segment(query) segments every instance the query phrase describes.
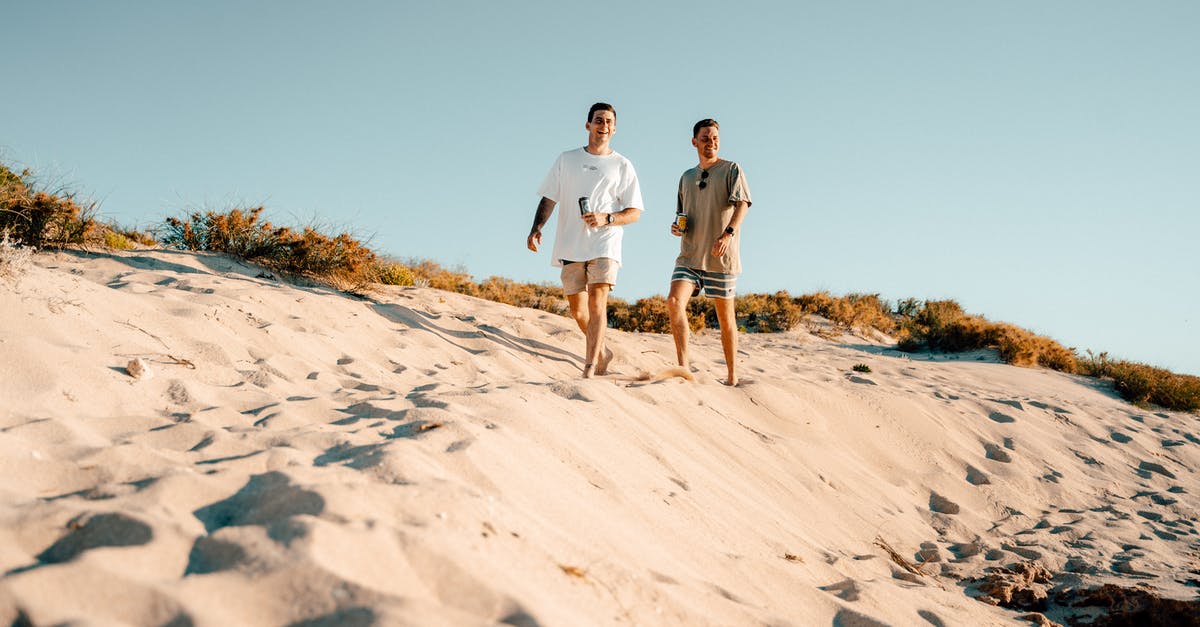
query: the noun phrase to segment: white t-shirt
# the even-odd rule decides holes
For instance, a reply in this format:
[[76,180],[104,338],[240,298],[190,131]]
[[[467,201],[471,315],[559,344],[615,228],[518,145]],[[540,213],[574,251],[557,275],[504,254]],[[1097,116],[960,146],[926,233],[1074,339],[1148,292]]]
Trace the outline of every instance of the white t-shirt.
[[552,253],[552,266],[561,267],[563,261],[586,261],[602,257],[608,257],[620,262],[623,227],[614,225],[588,229],[580,217],[579,198],[588,197],[591,211],[601,213],[615,213],[631,207],[644,209],[639,182],[632,163],[626,158],[615,151],[603,156],[591,155],[584,147],[562,153],[553,165],[537,193],[557,204],[559,211],[555,242]]

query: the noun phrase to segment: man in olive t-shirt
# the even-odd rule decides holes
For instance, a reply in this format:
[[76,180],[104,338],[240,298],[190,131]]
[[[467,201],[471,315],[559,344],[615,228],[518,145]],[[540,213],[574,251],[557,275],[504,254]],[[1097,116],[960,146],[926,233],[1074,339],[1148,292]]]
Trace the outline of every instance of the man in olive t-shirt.
[[722,345],[728,372],[726,385],[737,385],[735,362],[737,346],[737,328],[735,311],[736,279],[741,270],[739,251],[740,226],[752,201],[745,177],[737,163],[718,158],[719,142],[719,125],[714,119],[704,119],[694,125],[692,143],[699,157],[698,165],[684,172],[680,179],[676,213],[686,216],[686,228],[681,231],[678,218],[671,226],[671,234],[682,237],[681,250],[672,273],[668,302],[671,326],[679,365],[686,368],[689,328],[686,309],[690,297],[700,294],[713,298],[720,325]]

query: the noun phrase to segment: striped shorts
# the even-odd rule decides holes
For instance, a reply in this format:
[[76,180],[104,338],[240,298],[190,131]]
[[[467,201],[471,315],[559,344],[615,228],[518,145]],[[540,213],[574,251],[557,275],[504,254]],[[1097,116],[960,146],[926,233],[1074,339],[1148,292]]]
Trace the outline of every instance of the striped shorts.
[[671,282],[684,281],[694,284],[693,296],[703,293],[703,295],[712,298],[736,298],[736,285],[737,275],[710,272],[677,265],[672,272]]

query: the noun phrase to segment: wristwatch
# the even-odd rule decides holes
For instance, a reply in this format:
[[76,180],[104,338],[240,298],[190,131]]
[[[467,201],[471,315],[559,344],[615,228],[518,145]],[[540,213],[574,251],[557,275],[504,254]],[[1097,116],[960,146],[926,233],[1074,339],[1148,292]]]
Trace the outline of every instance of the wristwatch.
[[728,226],[724,229],[724,233],[730,235],[734,235],[735,232],[733,228],[734,227]]
[[614,216],[612,213],[608,213],[607,216],[607,224],[611,225],[614,221]]

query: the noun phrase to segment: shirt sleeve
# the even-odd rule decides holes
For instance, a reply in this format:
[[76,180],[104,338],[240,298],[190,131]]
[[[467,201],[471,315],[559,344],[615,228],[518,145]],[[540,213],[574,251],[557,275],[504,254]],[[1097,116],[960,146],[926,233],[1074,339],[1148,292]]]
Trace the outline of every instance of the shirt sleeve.
[[677,199],[676,212],[677,214],[684,213],[683,193],[685,177],[681,176],[677,192]]
[[625,168],[624,179],[620,196],[621,204],[621,208],[637,208],[643,210],[645,209],[639,182],[636,172],[631,162],[626,161]]
[[556,160],[547,174],[538,190],[538,195],[548,199],[561,205],[559,196],[560,188],[560,179],[563,157],[561,154]]
[[752,204],[750,191],[744,175],[739,165],[736,162],[731,164],[728,175],[729,179],[727,182],[730,192],[729,201],[732,204],[739,202],[746,202],[748,206]]

